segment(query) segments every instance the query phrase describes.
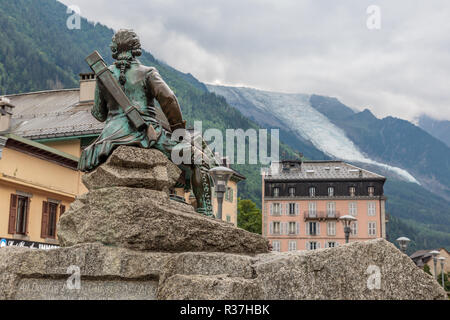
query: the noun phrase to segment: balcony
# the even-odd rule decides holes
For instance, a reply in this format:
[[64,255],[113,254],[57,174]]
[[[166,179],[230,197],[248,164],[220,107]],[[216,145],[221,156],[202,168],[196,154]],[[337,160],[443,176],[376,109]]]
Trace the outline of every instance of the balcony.
[[340,215],[340,212],[336,211],[331,212],[319,211],[315,211],[309,212],[311,211],[305,211],[304,214],[304,221],[311,220],[323,221],[328,220],[335,220],[339,219]]

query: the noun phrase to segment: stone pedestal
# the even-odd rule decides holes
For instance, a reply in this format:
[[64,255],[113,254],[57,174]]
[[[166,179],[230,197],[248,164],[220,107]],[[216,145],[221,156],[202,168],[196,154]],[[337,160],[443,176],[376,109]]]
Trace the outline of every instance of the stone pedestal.
[[228,223],[196,214],[191,206],[170,200],[168,192],[180,175],[179,169],[157,150],[147,150],[130,147],[119,147],[111,156],[106,163],[82,178],[90,192],[77,198],[70,208],[60,219],[57,230],[62,248],[47,250],[20,248],[0,248],[0,299],[446,299],[446,294],[433,278],[415,266],[412,260],[383,239],[348,244],[335,248],[284,253],[268,253],[268,240],[260,236],[237,228]]

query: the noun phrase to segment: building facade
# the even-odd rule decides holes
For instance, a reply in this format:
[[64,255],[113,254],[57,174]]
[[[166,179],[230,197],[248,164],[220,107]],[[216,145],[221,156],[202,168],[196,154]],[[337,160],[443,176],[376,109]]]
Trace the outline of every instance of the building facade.
[[78,158],[58,150],[12,134],[0,136],[0,233],[1,245],[14,245],[31,246],[37,248],[47,248],[52,245],[58,245],[56,225],[60,217],[74,200],[76,196],[85,190],[80,179],[81,174],[77,170]]
[[[91,74],[80,74],[80,88],[74,89],[53,90],[4,96],[0,101],[0,173],[0,238],[10,242],[29,244],[33,242],[54,245],[58,244],[56,225],[59,218],[69,207],[75,197],[88,191],[81,181],[82,173],[76,170],[78,160],[83,149],[97,137],[105,124],[97,121],[91,114],[95,89],[95,77]],[[223,206],[223,219],[237,225],[237,183],[245,178],[236,171],[229,183]],[[157,109],[158,119],[167,127],[167,122],[161,110]],[[195,199],[188,194],[184,197],[195,206]],[[217,200],[213,198],[213,212],[217,211]],[[178,194],[184,195],[182,190],[173,190]],[[13,224],[16,228],[13,232]]]
[[262,223],[263,235],[269,239],[275,251],[311,250],[336,246],[345,243],[344,229],[339,217],[346,215],[351,215],[357,219],[351,226],[350,241],[360,241],[378,238],[386,238],[385,197],[383,193],[383,188],[385,177],[340,161],[284,161],[272,163],[271,167],[262,175],[262,202],[263,206]]
[[[439,249],[420,250],[413,253],[410,257],[417,266],[423,269],[427,265],[431,274],[435,276],[434,266],[434,262],[431,254],[429,253],[432,251],[438,251],[439,253],[438,257],[445,257],[444,264],[444,273],[450,273],[450,255],[448,251],[444,248]],[[436,270],[438,275],[441,274],[442,270],[440,262],[441,261],[437,261]]]

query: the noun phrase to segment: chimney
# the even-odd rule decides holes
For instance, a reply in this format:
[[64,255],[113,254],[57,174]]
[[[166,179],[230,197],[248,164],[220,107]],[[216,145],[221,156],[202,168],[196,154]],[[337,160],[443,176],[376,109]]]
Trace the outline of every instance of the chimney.
[[81,73],[79,74],[80,78],[80,93],[79,102],[82,103],[87,103],[92,102],[94,101],[95,93],[96,78],[94,73]]
[[8,98],[0,96],[0,132],[6,132],[10,130],[12,113],[12,109],[15,107],[10,103],[10,101]]

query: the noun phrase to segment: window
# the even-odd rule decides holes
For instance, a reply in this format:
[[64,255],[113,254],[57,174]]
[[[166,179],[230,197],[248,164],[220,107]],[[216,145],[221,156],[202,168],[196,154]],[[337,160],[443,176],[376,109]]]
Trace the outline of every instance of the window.
[[333,248],[337,246],[337,243],[333,241],[330,241],[326,242],[326,247],[329,248]]
[[369,188],[368,186],[368,195],[370,196],[374,196],[374,187],[370,186]]
[[328,202],[327,205],[327,216],[330,217],[335,217],[336,215],[336,203],[334,202]]
[[[42,215],[41,226],[41,238],[56,238],[56,225],[57,221],[58,209],[59,204],[57,202],[45,201],[43,203]],[[61,215],[64,212],[65,208],[62,204],[60,207],[60,211]]]
[[316,215],[316,203],[314,202],[309,202],[308,205],[308,213],[310,217],[315,217]]
[[335,236],[336,234],[336,223],[335,221],[331,221],[327,223],[327,235],[331,236]]
[[288,229],[288,233],[292,235],[298,233],[297,228],[298,230],[297,226],[297,222],[289,222]]
[[297,249],[297,242],[295,241],[291,241],[293,240],[289,241],[289,246],[288,250],[291,251],[296,251]]
[[353,197],[354,195],[355,197],[356,192],[356,188],[354,187],[349,187],[349,195]]
[[225,196],[225,200],[230,201],[228,202],[233,202],[233,189],[229,187],[226,188]]
[[57,212],[58,204],[54,203],[49,203],[49,216],[48,229],[47,236],[50,238],[55,238],[56,234],[56,228]]
[[316,188],[314,187],[310,187],[309,190],[309,196],[311,197],[315,197],[316,195]]
[[278,197],[279,195],[279,188],[277,187],[276,186],[273,190],[273,195],[274,197]]
[[289,190],[289,195],[290,197],[294,197],[295,195],[295,188],[294,187],[290,187]]
[[281,223],[279,222],[272,222],[271,227],[270,234],[274,234],[277,235],[281,234]]
[[376,203],[374,202],[368,202],[368,216],[375,216],[376,214]]
[[334,195],[334,187],[328,187],[328,195],[329,197],[333,197]]
[[8,228],[8,233],[13,234],[20,234],[25,235],[27,232],[27,225],[29,210],[30,198],[28,197],[15,194],[11,194],[10,201],[9,221]]
[[349,214],[353,216],[356,216],[357,214],[357,206],[356,202],[350,202],[349,205]]
[[351,226],[351,235],[357,235],[358,229],[358,223],[359,222],[355,221],[353,223],[352,221],[350,228]]
[[320,234],[320,224],[317,222],[308,222],[306,225],[306,231],[307,235],[316,235]]
[[368,225],[368,232],[369,236],[376,236],[376,222],[369,222]]
[[227,222],[231,222],[231,217],[232,216],[228,215],[227,214],[226,219]]
[[294,203],[289,203],[288,208],[288,214],[291,215],[297,215],[298,213],[298,204]]
[[320,248],[320,244],[318,242],[314,241],[309,241],[311,242],[307,242],[307,249],[310,250],[315,250],[319,248]]
[[281,215],[282,211],[282,208],[281,203],[272,203],[271,208],[271,215]]
[[280,241],[272,241],[272,245],[273,251],[280,252]]

